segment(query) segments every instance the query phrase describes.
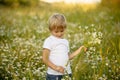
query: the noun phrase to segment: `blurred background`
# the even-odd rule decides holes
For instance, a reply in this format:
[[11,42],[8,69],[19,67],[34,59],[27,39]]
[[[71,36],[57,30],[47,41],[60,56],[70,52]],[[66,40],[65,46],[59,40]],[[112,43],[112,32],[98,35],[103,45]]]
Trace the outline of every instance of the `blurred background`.
[[[50,34],[49,30],[48,29],[48,18],[54,13],[60,13],[64,14],[67,20],[67,28],[65,36],[69,41],[70,43],[70,48],[71,52],[72,52],[78,48],[79,46],[84,45],[89,48],[88,49],[88,50],[85,54],[82,50],[81,54],[76,57],[72,60],[71,61],[71,65],[73,73],[73,80],[120,80],[120,0],[0,0],[0,80],[45,80],[45,76],[47,67],[46,66],[42,61],[42,48],[43,42]],[[63,80],[69,80],[67,76],[68,75],[65,75]]]

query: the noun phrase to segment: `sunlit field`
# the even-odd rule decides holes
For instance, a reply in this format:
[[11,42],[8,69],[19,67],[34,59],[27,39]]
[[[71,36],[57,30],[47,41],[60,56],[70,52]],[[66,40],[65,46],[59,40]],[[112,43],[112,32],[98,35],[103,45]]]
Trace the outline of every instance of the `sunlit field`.
[[[83,51],[76,57],[72,60],[71,59],[71,64],[73,75],[73,76],[72,80],[120,80],[120,6],[115,4],[102,4],[98,5],[94,8],[84,10],[85,7],[81,7],[79,4],[75,5],[73,5],[61,3],[54,4],[44,3],[41,2],[39,6],[29,7],[8,7],[0,6],[0,80],[45,80],[46,68],[47,70],[46,66],[42,61],[42,50],[43,40],[50,35],[47,22],[50,15],[56,12],[58,13],[62,13],[66,16],[67,22],[67,29],[65,34],[65,38],[69,40],[71,52],[72,52],[82,45],[85,45],[88,49],[86,53]],[[70,80],[68,76],[66,75],[65,75],[63,80]]]

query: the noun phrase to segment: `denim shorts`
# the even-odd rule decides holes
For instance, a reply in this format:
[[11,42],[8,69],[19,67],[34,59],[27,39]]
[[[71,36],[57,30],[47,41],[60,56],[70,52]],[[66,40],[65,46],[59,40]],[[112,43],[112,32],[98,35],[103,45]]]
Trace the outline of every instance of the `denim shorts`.
[[[61,80],[63,77],[63,75],[52,75],[47,73],[46,78],[46,80]],[[69,74],[69,77],[72,77],[72,74]]]

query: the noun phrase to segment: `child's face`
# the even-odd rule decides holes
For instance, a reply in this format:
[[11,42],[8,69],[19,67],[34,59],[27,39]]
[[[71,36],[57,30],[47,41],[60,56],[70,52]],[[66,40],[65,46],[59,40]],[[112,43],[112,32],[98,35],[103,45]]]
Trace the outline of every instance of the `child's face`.
[[65,30],[64,29],[58,30],[55,29],[51,31],[52,35],[58,38],[63,38],[63,37]]

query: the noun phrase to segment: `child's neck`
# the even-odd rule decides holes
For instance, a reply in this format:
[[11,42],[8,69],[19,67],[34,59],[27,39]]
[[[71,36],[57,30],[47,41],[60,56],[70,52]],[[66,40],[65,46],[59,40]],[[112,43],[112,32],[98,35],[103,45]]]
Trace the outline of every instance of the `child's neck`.
[[58,39],[63,39],[63,37],[57,37],[53,35],[52,36]]

